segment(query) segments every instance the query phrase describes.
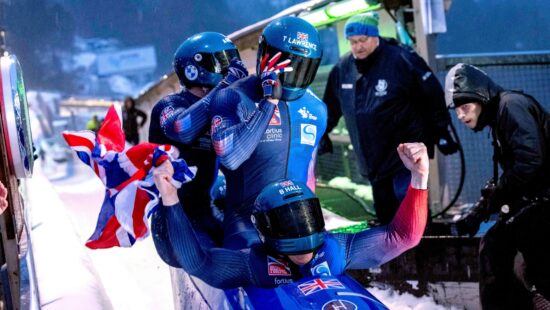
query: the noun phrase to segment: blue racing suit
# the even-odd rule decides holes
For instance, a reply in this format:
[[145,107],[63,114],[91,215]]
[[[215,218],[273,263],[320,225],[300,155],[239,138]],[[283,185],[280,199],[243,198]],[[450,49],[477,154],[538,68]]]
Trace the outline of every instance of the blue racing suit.
[[390,260],[419,243],[427,221],[427,203],[428,191],[410,187],[393,220],[387,225],[379,226],[354,234],[326,232],[323,245],[318,249],[310,262],[302,266],[295,265],[286,257],[266,252],[262,244],[255,244],[250,248],[239,250],[232,250],[224,248],[207,248],[200,245],[193,228],[179,204],[171,206],[161,206],[157,213],[163,219],[170,236],[171,248],[174,252],[170,253],[186,272],[201,279],[212,286],[220,288],[235,288],[241,286],[275,287],[311,275],[326,275],[337,276],[349,269],[363,269],[378,266]]
[[[200,98],[185,90],[178,93],[167,96],[158,102],[154,107],[151,113],[151,121],[149,131],[149,142],[174,145],[180,152],[180,157],[185,159],[189,166],[194,166],[198,168],[195,178],[190,182],[183,184],[178,191],[179,201],[185,201],[185,212],[201,237],[202,244],[210,244],[215,237],[221,238],[221,228],[219,224],[214,218],[211,211],[211,204],[210,189],[217,175],[217,169],[216,155],[212,147],[209,129],[210,116],[208,111],[210,96]],[[166,248],[168,240],[167,231],[163,230],[164,224],[160,220],[155,211],[151,219],[153,236],[156,248],[163,260],[174,267],[179,267],[169,255],[173,251]]]
[[281,101],[276,105],[264,99],[260,78],[256,76],[249,76],[214,94],[211,103],[212,127],[211,131],[214,147],[221,163],[221,168],[227,180],[226,210],[224,216],[224,247],[237,249],[247,247],[260,241],[250,219],[253,203],[258,193],[269,183],[283,179],[292,179],[306,183],[313,191],[315,186],[314,170],[318,143],[326,128],[326,105],[308,89],[304,95],[297,100],[288,102]]

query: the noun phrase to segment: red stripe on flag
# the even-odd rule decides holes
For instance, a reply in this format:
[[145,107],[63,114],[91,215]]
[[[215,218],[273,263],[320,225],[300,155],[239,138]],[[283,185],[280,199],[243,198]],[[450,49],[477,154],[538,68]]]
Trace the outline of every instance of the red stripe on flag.
[[88,139],[81,136],[76,135],[68,133],[63,133],[63,135],[69,146],[72,147],[80,146],[85,147],[90,150],[90,152],[93,150],[94,146],[94,142]]
[[134,207],[132,215],[133,223],[134,234],[137,239],[143,236],[148,232],[148,228],[144,220],[145,209],[150,199],[148,194],[143,190],[137,187]]
[[86,246],[91,249],[100,249],[107,248],[116,247],[120,246],[117,236],[117,231],[121,226],[115,216],[112,216],[108,221],[100,236],[97,240],[89,240],[86,242]]

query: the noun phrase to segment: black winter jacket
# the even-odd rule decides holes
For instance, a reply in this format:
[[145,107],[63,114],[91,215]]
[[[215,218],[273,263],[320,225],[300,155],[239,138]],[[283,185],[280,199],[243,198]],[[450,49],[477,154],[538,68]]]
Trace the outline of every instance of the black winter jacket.
[[351,53],[345,54],[330,72],[323,100],[327,105],[328,112],[327,133],[333,129],[343,114],[349,133],[351,142],[357,157],[361,174],[372,182],[384,179],[405,168],[399,158],[396,150],[397,144],[405,142],[423,142],[427,145],[429,152],[433,157],[434,144],[442,134],[447,132],[447,127],[450,122],[450,117],[446,109],[443,90],[437,79],[424,61],[415,52],[398,45],[396,41],[380,38],[380,46],[359,65],[361,73],[357,69],[356,62]]
[[523,197],[548,196],[550,189],[550,116],[533,97],[521,92],[504,90],[490,79],[487,75],[471,66],[459,66],[454,74],[453,97],[455,101],[460,100],[464,102],[479,102],[482,106],[482,111],[475,129],[477,132],[487,125],[492,129],[497,141],[497,159],[503,171],[498,181],[495,192],[489,199],[489,213],[498,212],[503,204],[512,205]]

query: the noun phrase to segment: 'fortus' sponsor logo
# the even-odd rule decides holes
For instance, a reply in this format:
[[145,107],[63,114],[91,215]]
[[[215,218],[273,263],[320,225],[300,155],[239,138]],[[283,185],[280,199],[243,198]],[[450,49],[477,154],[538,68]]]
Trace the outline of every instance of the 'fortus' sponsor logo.
[[283,137],[283,130],[279,127],[280,128],[274,127],[276,128],[270,128],[266,129],[264,136],[264,138],[259,142],[271,142],[282,141]]
[[280,285],[285,284],[289,284],[293,282],[293,280],[289,278],[275,278],[274,280],[275,284]]

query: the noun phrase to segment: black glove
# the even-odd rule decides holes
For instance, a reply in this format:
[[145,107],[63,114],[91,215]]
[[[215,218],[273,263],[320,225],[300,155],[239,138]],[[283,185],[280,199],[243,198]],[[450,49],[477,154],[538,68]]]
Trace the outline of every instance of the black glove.
[[456,222],[457,233],[460,235],[467,235],[471,237],[475,235],[479,229],[482,222],[488,220],[490,213],[489,215],[487,211],[486,204],[481,201],[485,198],[481,198],[480,200],[464,218]]
[[450,155],[458,151],[459,147],[458,143],[454,140],[452,136],[448,130],[443,130],[440,134],[437,143],[438,148],[442,154],[446,155]]
[[479,227],[483,221],[486,217],[485,212],[474,207],[467,216],[457,222],[456,223],[456,229],[459,235],[467,235],[471,237],[475,236],[475,235],[479,229]]
[[318,155],[321,155],[327,153],[333,153],[333,145],[327,132],[322,137],[319,143]]
[[494,195],[496,187],[493,179],[489,179],[483,189],[481,189],[481,196],[477,203],[463,219],[457,221],[456,225],[457,231],[459,235],[468,235],[471,237],[475,235],[479,229],[481,222],[488,220],[492,212],[490,208],[489,203],[490,198],[496,196]]

